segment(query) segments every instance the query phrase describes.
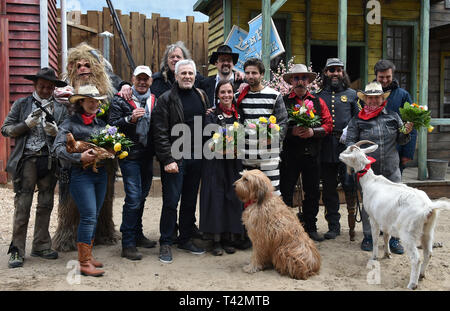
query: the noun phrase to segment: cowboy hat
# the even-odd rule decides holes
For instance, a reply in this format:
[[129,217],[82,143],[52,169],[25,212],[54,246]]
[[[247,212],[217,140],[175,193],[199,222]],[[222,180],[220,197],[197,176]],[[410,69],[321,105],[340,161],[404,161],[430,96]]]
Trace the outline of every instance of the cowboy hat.
[[86,98],[93,98],[97,100],[102,100],[107,98],[107,96],[105,95],[100,95],[98,89],[93,85],[83,85],[85,86],[80,86],[77,93],[69,97],[69,102],[73,104],[75,104],[78,100]]
[[209,63],[214,66],[217,61],[219,55],[231,55],[233,60],[233,64],[236,64],[239,58],[239,54],[237,53],[233,53],[231,47],[227,45],[223,45],[219,46],[216,52],[213,52],[210,58]]
[[28,80],[30,80],[36,82],[39,78],[50,81],[54,83],[55,83],[56,87],[63,87],[67,86],[67,83],[58,79],[54,70],[50,68],[46,67],[39,69],[39,71],[34,75],[25,75],[24,78]]
[[390,91],[386,92],[383,91],[382,85],[378,82],[372,82],[365,86],[365,91],[359,91],[358,90],[357,95],[361,100],[365,101],[365,96],[381,96],[385,99],[390,95]]
[[283,75],[283,78],[285,82],[290,83],[291,78],[296,75],[304,75],[308,76],[309,80],[309,84],[310,83],[316,79],[317,75],[317,74],[313,72],[308,71],[308,68],[303,64],[294,64],[294,65],[291,69],[291,71]]

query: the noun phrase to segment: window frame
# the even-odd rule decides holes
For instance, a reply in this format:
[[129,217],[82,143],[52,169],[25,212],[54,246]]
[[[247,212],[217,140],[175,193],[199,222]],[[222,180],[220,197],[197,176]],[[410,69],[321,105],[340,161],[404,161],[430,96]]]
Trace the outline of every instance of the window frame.
[[392,26],[409,26],[414,28],[412,29],[413,35],[413,40],[412,44],[413,48],[412,55],[410,73],[411,71],[410,90],[410,94],[412,97],[413,102],[417,102],[417,78],[418,52],[417,48],[419,45],[418,30],[419,32],[419,20],[413,20],[405,21],[395,20],[383,19],[383,50],[382,55],[383,59],[387,59],[387,27]]
[[[444,105],[445,85],[445,58],[449,58],[450,60],[450,51],[441,51],[440,64],[440,86],[439,107],[439,118],[444,118]],[[439,127],[439,131],[442,132],[450,132],[450,126],[443,126],[443,125]]]

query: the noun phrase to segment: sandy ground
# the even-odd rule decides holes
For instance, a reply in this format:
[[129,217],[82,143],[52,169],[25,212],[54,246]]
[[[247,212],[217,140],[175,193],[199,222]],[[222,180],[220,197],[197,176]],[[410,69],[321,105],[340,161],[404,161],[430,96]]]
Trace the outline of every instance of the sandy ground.
[[[367,266],[371,253],[361,251],[359,247],[362,237],[362,225],[357,223],[357,241],[350,242],[348,236],[347,214],[345,206],[341,206],[341,216],[342,234],[335,240],[328,240],[316,244],[323,259],[320,274],[305,281],[293,279],[279,275],[275,270],[267,270],[250,275],[243,272],[242,267],[249,262],[251,250],[242,251],[217,257],[210,254],[194,255],[173,248],[173,264],[161,264],[158,259],[159,247],[151,249],[140,249],[145,257],[140,261],[130,261],[120,257],[121,246],[120,242],[113,246],[95,246],[94,256],[105,264],[106,275],[99,278],[75,276],[73,262],[77,257],[77,252],[59,253],[59,258],[53,261],[32,257],[30,255],[35,210],[34,206],[29,225],[25,263],[23,268],[11,269],[7,267],[8,256],[6,254],[11,239],[14,192],[10,189],[0,187],[0,291],[25,290],[56,291],[103,290],[120,290],[159,291],[163,290],[202,291],[296,291],[304,290],[321,291],[362,291],[405,290],[409,279],[410,265],[407,255],[393,255],[393,259],[380,259],[379,284],[369,284],[368,277],[376,275],[376,266]],[[441,212],[436,229],[435,241],[443,242],[443,247],[435,249],[425,279],[419,283],[419,290],[450,290],[450,213]],[[144,233],[151,239],[157,240],[159,236],[159,220],[162,202],[161,197],[148,198],[144,215]],[[123,197],[116,197],[114,208],[114,221],[118,231],[121,221],[121,207],[123,203]],[[323,215],[323,207],[320,207],[318,226],[321,233],[326,232],[327,227]],[[54,234],[57,224],[57,208],[55,207],[51,221],[50,232]]]

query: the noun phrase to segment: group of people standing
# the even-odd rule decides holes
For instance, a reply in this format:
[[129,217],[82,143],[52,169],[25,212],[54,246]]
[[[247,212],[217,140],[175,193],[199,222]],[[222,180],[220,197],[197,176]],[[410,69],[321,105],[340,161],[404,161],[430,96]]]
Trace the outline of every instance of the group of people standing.
[[[370,83],[362,93],[352,90],[343,62],[336,58],[328,59],[322,74],[323,86],[313,94],[307,88],[316,79],[316,73],[310,72],[305,65],[297,64],[282,78],[292,86],[290,93],[284,95],[262,83],[266,68],[261,60],[254,58],[246,60],[243,74],[233,69],[239,58],[227,45],[220,46],[210,57],[210,64],[217,68],[217,75],[206,78],[197,73],[195,64],[182,41],[168,46],[163,56],[160,72],[153,74],[147,65],[136,66],[130,82],[117,83],[114,93],[106,91],[91,78],[76,86],[66,105],[54,99],[55,88],[65,86],[67,82],[58,80],[53,69],[43,68],[36,75],[25,78],[34,80],[34,95],[16,101],[2,127],[2,135],[17,139],[7,167],[13,178],[16,196],[12,243],[8,251],[11,255],[8,263],[11,268],[22,266],[24,261],[26,232],[34,189],[37,184],[39,194],[32,255],[55,260],[59,254],[52,248],[48,227],[53,204],[53,197],[58,167],[68,168],[67,182],[80,216],[77,232],[78,256],[81,274],[95,276],[104,275],[103,264],[93,258],[92,253],[98,217],[107,193],[108,174],[105,168],[109,159],[97,163],[98,172],[83,168],[83,164],[90,162],[97,156],[94,150],[68,152],[66,134],[71,133],[76,141],[89,141],[90,137],[108,124],[119,128],[133,143],[126,158],[117,160],[123,179],[125,193],[120,230],[122,234],[122,256],[131,260],[143,259],[138,247],[152,248],[158,244],[144,236],[142,223],[145,201],[152,184],[154,155],[160,163],[163,202],[160,221],[159,260],[164,263],[173,262],[172,247],[176,242],[178,249],[201,255],[206,250],[195,243],[194,237],[213,240],[212,254],[217,256],[252,247],[240,218],[245,205],[237,199],[233,186],[243,169],[260,169],[270,178],[275,195],[280,195],[288,206],[293,206],[293,194],[301,172],[305,196],[298,216],[309,236],[316,241],[336,238],[340,233],[339,198],[337,188],[340,182],[345,190],[351,241],[355,239],[356,182],[338,159],[339,152],[360,139],[368,139],[383,146],[381,153],[374,155],[377,162],[373,167],[376,174],[381,174],[396,182],[400,181],[400,168],[413,157],[415,140],[411,134],[412,124],[406,124],[407,132],[401,133],[397,130],[403,125],[397,111],[410,97],[393,79],[395,68],[392,63],[381,59],[374,68],[378,82]],[[249,142],[252,138],[246,137],[244,157],[206,159],[197,153],[209,138],[202,135],[204,126],[214,125],[217,131],[230,125],[272,117],[276,117],[281,145],[268,145],[270,157],[266,157],[257,150],[254,158]],[[313,128],[300,127],[289,120],[287,110],[310,99],[321,120],[320,126]],[[316,224],[319,207],[321,179],[323,185],[322,198],[329,230],[324,236],[318,233]],[[90,76],[92,63],[82,58],[76,64],[80,76]],[[363,213],[364,251],[371,248],[370,227]],[[101,101],[110,97],[109,111],[102,118],[98,114]],[[173,130],[180,123],[189,129],[189,136]],[[196,226],[196,207],[199,192],[200,214],[199,227]],[[390,250],[401,253],[401,246],[395,238]],[[180,140],[186,142],[179,151],[175,148]],[[397,147],[409,142],[409,148],[401,147],[397,152]]]

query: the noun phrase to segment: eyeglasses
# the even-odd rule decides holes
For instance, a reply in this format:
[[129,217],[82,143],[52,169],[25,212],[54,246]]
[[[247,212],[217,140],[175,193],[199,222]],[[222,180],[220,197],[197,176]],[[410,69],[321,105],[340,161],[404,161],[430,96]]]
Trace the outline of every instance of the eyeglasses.
[[293,79],[294,81],[298,82],[299,80],[306,81],[308,80],[308,76],[304,75],[302,76],[294,76]]
[[334,73],[335,71],[338,72],[338,73],[343,71],[341,67],[331,67],[327,69],[329,72]]

